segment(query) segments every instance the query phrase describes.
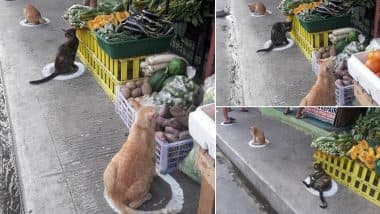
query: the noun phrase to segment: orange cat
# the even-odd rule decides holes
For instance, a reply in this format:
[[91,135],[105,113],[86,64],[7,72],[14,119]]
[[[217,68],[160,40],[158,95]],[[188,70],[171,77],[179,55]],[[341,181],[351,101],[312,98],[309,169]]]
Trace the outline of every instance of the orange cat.
[[106,200],[113,209],[119,213],[125,214],[136,213],[135,209],[141,206],[146,201],[151,199],[150,189],[151,183],[155,174],[155,128],[157,115],[155,109],[152,107],[141,106],[137,101],[130,100],[132,106],[137,111],[135,120],[130,130],[130,133],[127,140],[112,159],[105,170],[103,178],[104,180],[104,192]]
[[41,13],[38,11],[39,10],[32,5],[30,4],[25,4],[24,9],[24,15],[27,21],[27,23],[31,23],[35,25],[41,24],[45,24],[46,22],[44,18],[42,18]]
[[316,82],[312,87],[309,92],[301,101],[299,105],[300,107],[296,116],[301,118],[303,109],[302,107],[307,106],[332,106],[336,105],[335,94],[335,88],[333,70],[334,67],[332,59],[324,59],[317,61],[320,67]]
[[260,1],[256,1],[258,2],[254,2],[250,4],[248,4],[248,6],[251,12],[256,13],[260,15],[264,15],[268,12],[266,12],[266,8],[264,4]]
[[258,144],[262,145],[266,143],[266,140],[263,130],[262,130],[258,128],[253,126],[249,128],[251,136],[252,136],[252,141],[254,144]]

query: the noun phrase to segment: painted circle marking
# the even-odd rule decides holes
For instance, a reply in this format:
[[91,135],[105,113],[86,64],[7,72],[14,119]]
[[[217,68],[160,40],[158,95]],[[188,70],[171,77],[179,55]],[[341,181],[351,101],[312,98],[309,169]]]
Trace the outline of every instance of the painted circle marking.
[[[62,80],[60,81],[72,79],[79,77],[85,73],[85,68],[83,64],[79,62],[73,62],[78,66],[78,70],[76,72],[66,75],[60,75],[54,78],[54,80]],[[54,63],[50,63],[46,65],[45,66],[42,71],[42,75],[45,77],[49,76],[50,74],[54,72]]]
[[[289,42],[290,43],[284,46],[274,48],[273,51],[280,51],[285,50],[290,48],[294,45],[294,41],[292,39],[288,38],[287,39]],[[268,48],[271,44],[272,43],[271,40],[269,40],[264,43],[264,48]]]

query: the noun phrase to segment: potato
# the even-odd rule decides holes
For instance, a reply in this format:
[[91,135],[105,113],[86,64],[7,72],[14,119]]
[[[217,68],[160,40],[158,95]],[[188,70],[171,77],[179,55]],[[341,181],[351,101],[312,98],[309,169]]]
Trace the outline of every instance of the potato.
[[347,86],[352,85],[352,81],[350,80],[344,80],[342,81],[344,86]]
[[190,137],[190,134],[188,130],[184,131],[183,131],[179,133],[179,139],[182,140]]
[[179,141],[177,140],[179,140],[179,136],[177,135],[172,134],[168,133],[165,133],[165,136],[169,142]]
[[165,118],[169,118],[170,116],[169,107],[165,102],[161,107],[159,111],[159,116]]
[[140,88],[136,88],[132,90],[131,95],[131,96],[135,98],[141,96],[142,96],[142,89]]
[[127,86],[130,90],[134,90],[136,87],[136,85],[134,81],[133,80],[129,80],[126,84],[126,88]]
[[325,59],[330,57],[330,54],[328,52],[324,52],[322,55],[322,59]]
[[136,86],[137,87],[141,87],[143,83],[143,80],[138,80],[135,82]]
[[147,78],[144,78],[143,82],[145,83],[149,83],[149,78],[145,77]]
[[322,55],[325,51],[325,49],[326,48],[323,47],[319,48],[318,52],[319,51]]
[[162,141],[166,141],[167,140],[164,132],[159,131],[155,133],[155,135],[158,139]]
[[165,123],[168,123],[166,121],[168,120],[160,116],[158,116],[156,120],[156,122],[159,126],[164,127],[165,127]]
[[182,125],[181,124],[176,118],[172,118],[170,119],[166,119],[168,120],[164,121],[163,125],[166,127],[167,126],[169,126],[178,130],[181,130],[182,129]]
[[165,133],[169,133],[174,135],[179,136],[180,132],[180,131],[172,127],[167,126],[166,128],[165,126]]
[[120,87],[120,91],[124,98],[128,99],[131,95],[131,91],[130,93],[129,87],[128,89],[127,87],[123,85],[121,86]]
[[150,95],[152,93],[152,89],[150,84],[148,82],[144,82],[141,87],[143,95]]
[[336,56],[337,52],[336,54],[336,49],[334,45],[332,47],[331,45],[329,52],[330,56]]
[[343,81],[339,79],[338,79],[335,81],[336,85],[341,86],[343,86]]

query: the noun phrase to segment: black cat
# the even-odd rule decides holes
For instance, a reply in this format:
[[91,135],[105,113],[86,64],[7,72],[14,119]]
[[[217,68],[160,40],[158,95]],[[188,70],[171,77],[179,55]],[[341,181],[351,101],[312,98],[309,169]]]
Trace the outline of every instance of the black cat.
[[76,71],[78,69],[77,65],[74,64],[77,50],[79,43],[79,41],[76,36],[76,30],[74,29],[67,29],[69,30],[64,30],[67,41],[61,45],[59,46],[54,65],[55,69],[53,73],[46,77],[42,79],[33,81],[30,81],[30,84],[40,84],[48,81],[55,78],[56,76],[64,74],[69,74]]
[[311,187],[319,192],[319,196],[322,203],[320,207],[324,209],[327,208],[328,205],[324,197],[323,192],[328,190],[330,189],[332,185],[332,181],[330,176],[326,174],[322,167],[323,166],[319,163],[315,163],[314,165],[314,169],[315,171],[309,176],[310,178],[310,182],[308,185],[304,180],[303,182],[306,187],[309,188]]
[[286,45],[290,42],[287,40],[286,33],[291,31],[292,27],[292,23],[290,22],[277,22],[272,26],[271,35],[271,44],[269,48],[257,50],[256,53],[263,52],[271,51],[274,48]]

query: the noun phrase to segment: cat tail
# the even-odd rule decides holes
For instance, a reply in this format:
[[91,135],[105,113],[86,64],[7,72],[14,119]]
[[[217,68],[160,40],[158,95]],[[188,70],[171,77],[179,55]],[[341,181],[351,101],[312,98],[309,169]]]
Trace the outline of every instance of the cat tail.
[[48,76],[44,78],[39,80],[32,81],[28,82],[33,85],[40,84],[48,81],[53,79],[60,74],[58,72],[54,72]]
[[262,52],[266,52],[271,51],[274,47],[273,43],[271,43],[271,44],[268,48],[262,49],[257,50],[256,53]]
[[320,207],[324,209],[328,207],[326,206],[328,206],[326,201],[325,200],[323,193],[323,191],[319,191],[319,196],[322,203],[321,203]]

